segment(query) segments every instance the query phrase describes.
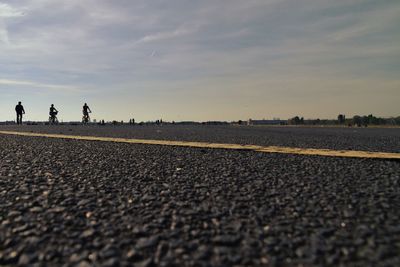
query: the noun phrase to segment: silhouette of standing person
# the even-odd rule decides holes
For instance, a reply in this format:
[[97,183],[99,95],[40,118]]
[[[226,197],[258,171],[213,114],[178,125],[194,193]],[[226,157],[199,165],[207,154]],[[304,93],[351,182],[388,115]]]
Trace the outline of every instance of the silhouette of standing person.
[[16,105],[15,109],[17,117],[17,123],[18,125],[22,124],[22,118],[24,113],[25,115],[25,111],[24,108],[21,103],[22,102],[18,102],[18,105]]

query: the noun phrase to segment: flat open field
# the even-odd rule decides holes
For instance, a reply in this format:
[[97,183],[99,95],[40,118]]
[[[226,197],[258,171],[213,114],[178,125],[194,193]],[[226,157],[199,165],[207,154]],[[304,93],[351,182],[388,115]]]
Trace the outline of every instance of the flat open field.
[[[43,138],[6,135],[0,134],[0,265],[109,266],[343,266],[400,266],[400,161],[295,155],[233,150],[193,148]],[[0,131],[13,130],[62,134],[208,142],[377,151],[400,153],[400,129],[260,127],[204,126],[121,126],[117,127],[105,126],[0,126]]]

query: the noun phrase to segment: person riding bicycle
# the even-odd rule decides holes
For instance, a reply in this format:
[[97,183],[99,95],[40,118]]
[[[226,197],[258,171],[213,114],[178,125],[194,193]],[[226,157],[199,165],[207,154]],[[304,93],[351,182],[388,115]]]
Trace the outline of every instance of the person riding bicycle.
[[58,110],[54,107],[54,104],[51,104],[51,105],[49,113],[50,117],[50,121],[51,123],[55,123],[57,119],[56,115],[58,114]]
[[83,122],[89,122],[90,116],[89,118],[89,113],[91,113],[92,112],[88,105],[87,104],[86,102],[83,107]]

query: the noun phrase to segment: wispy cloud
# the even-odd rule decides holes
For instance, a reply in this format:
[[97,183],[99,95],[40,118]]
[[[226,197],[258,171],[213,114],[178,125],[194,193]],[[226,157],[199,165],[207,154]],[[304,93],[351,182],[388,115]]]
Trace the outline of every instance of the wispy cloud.
[[11,18],[20,17],[24,15],[23,11],[21,10],[16,9],[5,3],[0,3],[0,44],[2,43],[8,45],[9,45],[9,34],[5,20]]
[[14,8],[8,4],[0,2],[0,18],[6,18],[15,17],[19,17],[24,15],[24,12],[21,10],[17,10],[19,9]]
[[196,29],[190,29],[183,26],[173,31],[158,32],[154,34],[147,35],[141,38],[137,41],[136,40],[135,44],[147,43],[150,42],[161,41],[167,39],[174,38],[188,34],[196,31]]
[[16,80],[4,79],[0,79],[0,85],[14,86],[18,86],[31,87],[45,89],[68,91],[74,91],[76,92],[81,91],[81,88],[74,86],[67,85],[51,84],[41,83],[30,81]]
[[7,29],[4,24],[0,20],[0,45],[1,43],[5,44],[9,44],[8,30]]

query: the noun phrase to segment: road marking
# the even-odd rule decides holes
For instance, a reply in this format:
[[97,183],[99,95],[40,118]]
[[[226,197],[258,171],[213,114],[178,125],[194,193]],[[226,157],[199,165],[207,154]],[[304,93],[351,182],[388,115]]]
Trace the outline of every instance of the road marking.
[[322,156],[337,157],[360,158],[381,159],[400,160],[400,153],[373,152],[367,151],[339,150],[324,149],[304,148],[299,148],[275,146],[244,145],[236,144],[213,143],[203,142],[179,141],[158,140],[138,139],[117,138],[107,137],[84,136],[80,136],[57,134],[50,134],[26,132],[8,131],[0,131],[0,134],[9,135],[52,138],[91,141],[111,142],[120,143],[156,145],[184,147],[201,148],[219,149],[240,150],[244,150],[267,153],[281,153],[286,154],[309,155]]

